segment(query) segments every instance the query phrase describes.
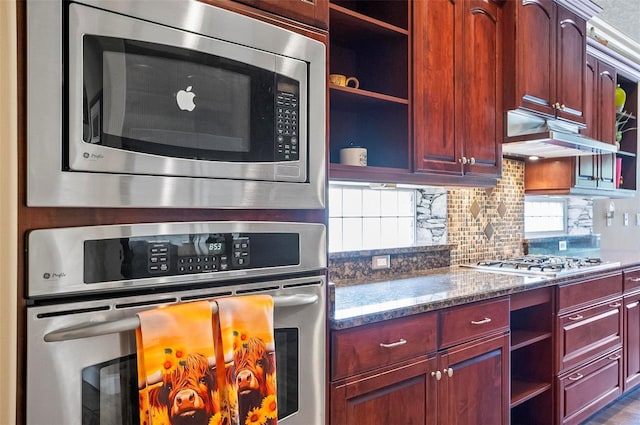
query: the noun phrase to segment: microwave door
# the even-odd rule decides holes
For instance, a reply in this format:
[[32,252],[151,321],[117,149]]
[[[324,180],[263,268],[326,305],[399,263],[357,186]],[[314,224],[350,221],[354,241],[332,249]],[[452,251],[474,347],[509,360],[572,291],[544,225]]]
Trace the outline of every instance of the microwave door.
[[110,173],[297,182],[306,182],[307,134],[307,63],[297,60],[120,15],[101,12],[85,6],[72,3],[69,7],[69,134],[67,167],[71,170]]

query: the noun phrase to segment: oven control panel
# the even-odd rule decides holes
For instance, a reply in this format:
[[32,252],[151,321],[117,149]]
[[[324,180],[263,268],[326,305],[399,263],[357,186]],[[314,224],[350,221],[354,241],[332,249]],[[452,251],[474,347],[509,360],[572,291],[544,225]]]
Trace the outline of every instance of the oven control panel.
[[294,233],[204,233],[202,234],[188,234],[89,240],[84,242],[84,271],[85,283],[99,283],[125,279],[134,279],[164,276],[175,276],[189,274],[212,273],[257,268],[269,268],[300,264],[299,235]]

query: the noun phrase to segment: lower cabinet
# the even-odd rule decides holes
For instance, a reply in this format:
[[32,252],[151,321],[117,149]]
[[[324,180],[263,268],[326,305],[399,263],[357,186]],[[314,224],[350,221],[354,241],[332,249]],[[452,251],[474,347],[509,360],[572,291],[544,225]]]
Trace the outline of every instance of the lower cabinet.
[[443,377],[437,382],[438,418],[438,423],[448,425],[509,424],[509,333],[503,333],[449,349],[439,355],[438,364]]
[[623,300],[624,310],[624,392],[628,391],[636,387],[640,382],[640,268],[628,269],[623,271],[624,285],[624,296]]
[[[509,424],[509,298],[503,298],[443,310],[436,313],[421,314],[333,332],[331,338],[331,425],[387,424],[468,425],[488,424],[495,425]],[[436,346],[436,335],[441,344]]]
[[436,359],[432,357],[423,357],[388,368],[379,369],[371,373],[355,376],[342,382],[331,384],[331,424],[337,425],[342,424],[401,424],[436,425],[436,406],[435,393],[436,379],[431,375],[436,369]]

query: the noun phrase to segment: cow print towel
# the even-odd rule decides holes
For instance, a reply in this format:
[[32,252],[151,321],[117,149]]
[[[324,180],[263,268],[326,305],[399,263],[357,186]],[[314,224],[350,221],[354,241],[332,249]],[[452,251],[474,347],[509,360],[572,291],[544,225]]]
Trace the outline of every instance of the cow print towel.
[[270,296],[251,295],[216,299],[218,313],[212,315],[212,304],[206,301],[177,304],[138,313],[141,325],[136,334],[137,342],[140,418],[141,425],[277,425],[275,343],[273,329],[273,301]]
[[216,359],[213,329],[217,328],[216,317],[212,315],[211,304],[206,301],[178,304],[142,312],[138,314],[141,324],[137,332],[137,347],[140,415],[141,425],[209,425],[222,423],[222,417],[215,364]]
[[228,415],[229,425],[276,425],[277,419],[275,341],[273,327],[273,301],[270,296],[258,295],[222,298],[216,300],[218,307],[218,327],[216,331],[217,365],[218,372],[224,370],[225,380],[219,381],[222,409]]

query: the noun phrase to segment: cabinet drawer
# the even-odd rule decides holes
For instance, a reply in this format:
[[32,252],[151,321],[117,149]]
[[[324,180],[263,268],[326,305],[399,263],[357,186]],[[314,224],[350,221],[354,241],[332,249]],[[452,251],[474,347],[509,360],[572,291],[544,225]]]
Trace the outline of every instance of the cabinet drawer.
[[609,302],[560,316],[558,318],[559,369],[561,371],[577,365],[582,362],[596,357],[622,344],[622,299],[618,298]]
[[617,273],[562,286],[558,287],[558,311],[562,311],[583,305],[587,303],[621,295],[622,291],[622,283],[621,272]]
[[332,335],[331,372],[334,380],[382,366],[436,351],[437,314],[434,312],[385,321],[373,324],[345,330],[337,331]]
[[445,311],[441,312],[441,341],[440,346],[444,348],[460,343],[503,329],[508,329],[509,325],[509,299],[504,298],[499,300],[485,302],[481,302],[459,307],[455,307]]
[[636,268],[623,271],[623,288],[624,292],[628,292],[635,289],[640,288],[640,268]]
[[577,424],[605,406],[619,396],[622,390],[622,351],[618,350],[578,369],[574,372],[558,378],[560,417],[562,424]]

